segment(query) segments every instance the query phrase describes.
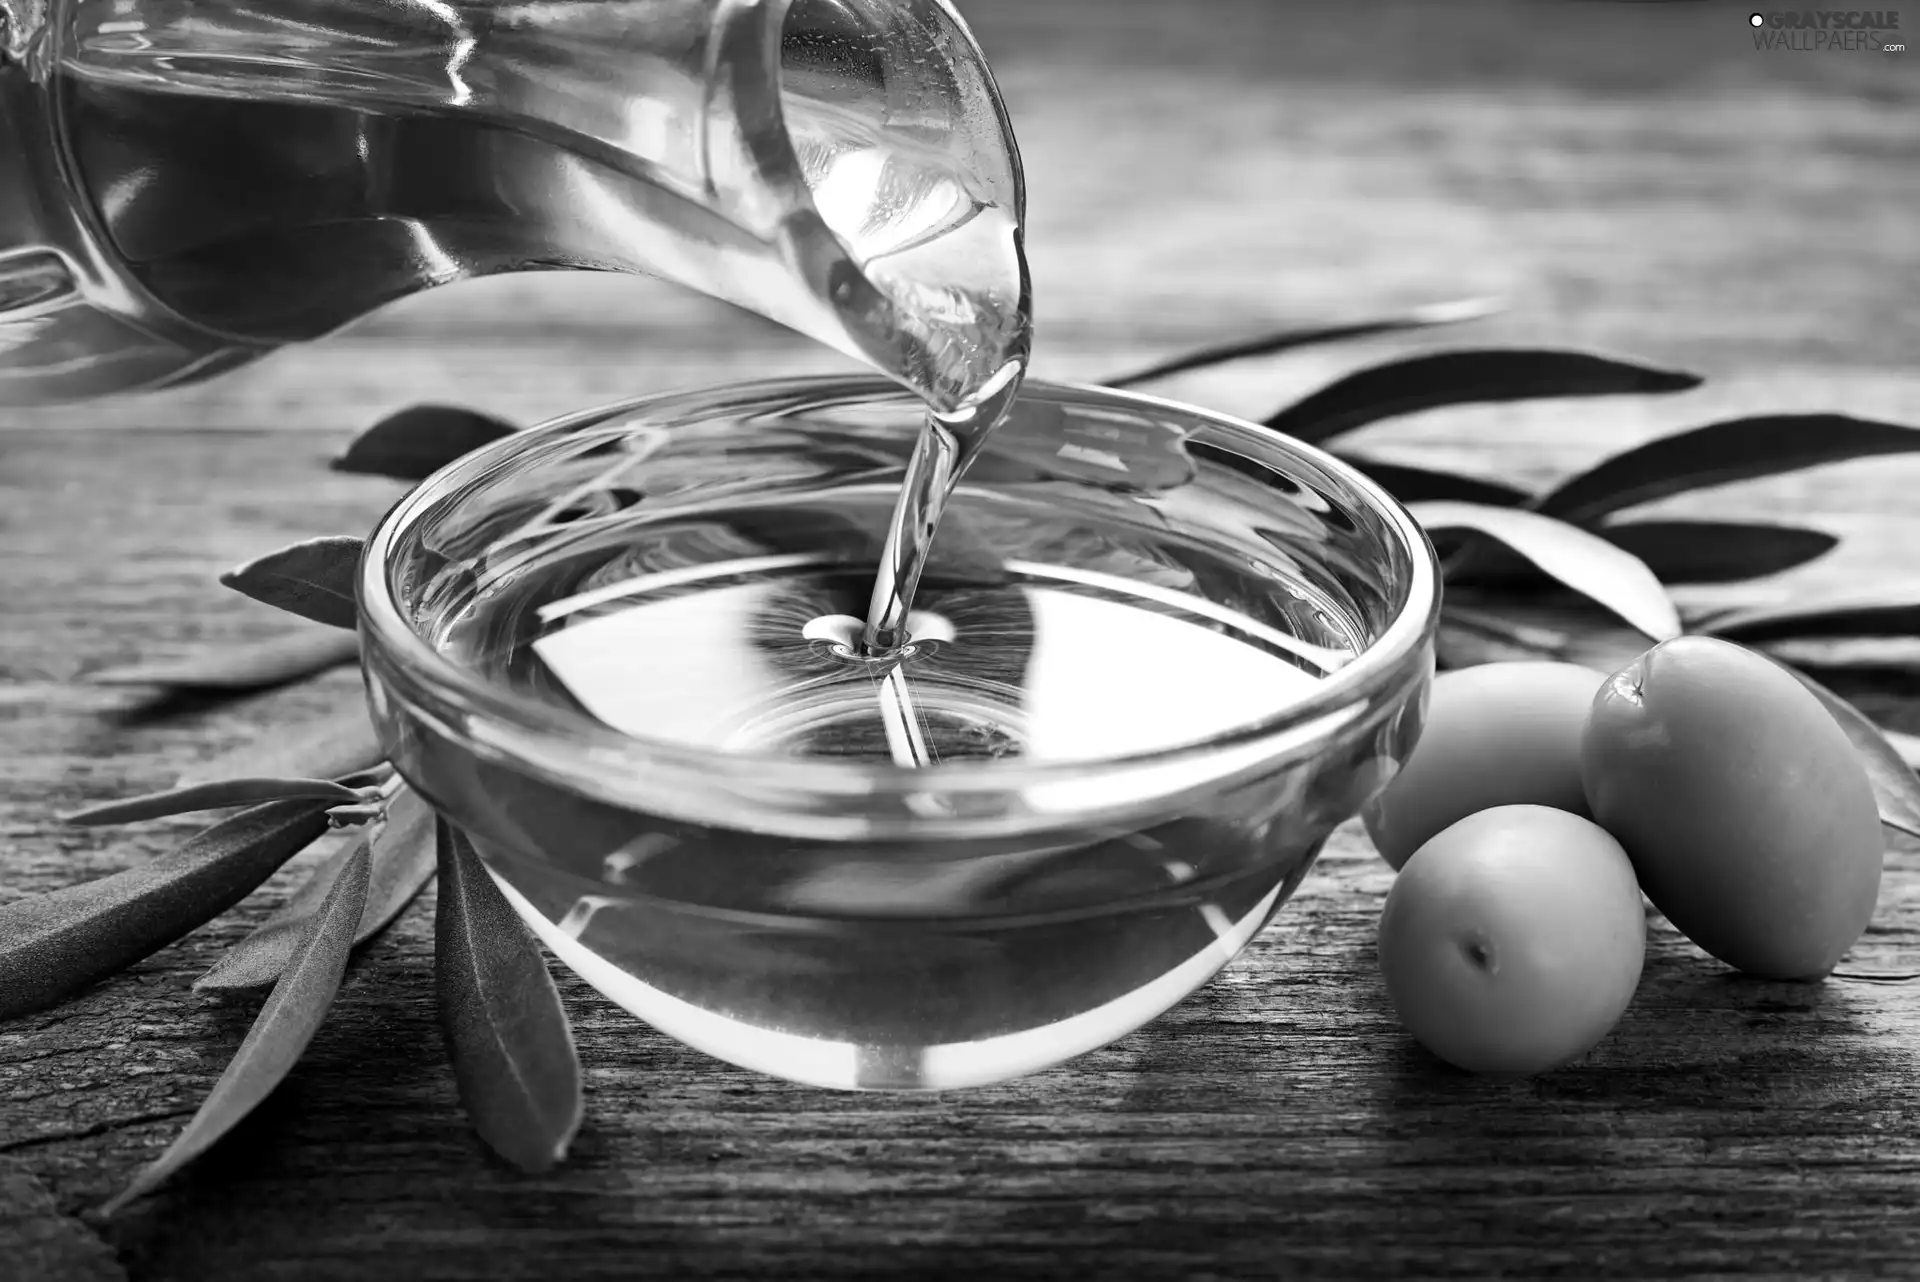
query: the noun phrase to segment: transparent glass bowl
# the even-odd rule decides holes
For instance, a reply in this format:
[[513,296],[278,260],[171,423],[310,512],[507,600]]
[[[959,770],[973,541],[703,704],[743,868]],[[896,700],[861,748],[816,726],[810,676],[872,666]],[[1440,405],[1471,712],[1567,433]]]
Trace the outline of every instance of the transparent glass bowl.
[[[1417,739],[1432,671],[1439,574],[1430,545],[1411,516],[1377,485],[1327,455],[1264,428],[1166,401],[1099,389],[1032,383],[952,503],[923,600],[960,602],[969,590],[1040,607],[1063,598],[1190,621],[1196,646],[1148,647],[1124,626],[1092,645],[986,685],[1017,722],[1023,687],[1085,682],[1089,667],[1123,676],[1019,746],[915,769],[880,754],[819,755],[813,729],[704,740],[684,723],[705,708],[709,645],[632,654],[638,719],[592,715],[529,655],[575,611],[625,611],[640,580],[648,600],[688,594],[690,580],[751,584],[759,566],[860,581],[872,563],[887,502],[921,419],[918,403],[878,377],[763,382],[639,400],[573,415],[499,441],[440,471],[393,508],[369,541],[359,586],[369,704],[392,760],[405,779],[465,830],[517,911],[560,958],[613,1001],[683,1042],[746,1068],[839,1089],[933,1089],[989,1083],[1054,1065],[1132,1032],[1204,983],[1266,925],[1309,870],[1327,835],[1382,788]],[[1242,687],[1211,655],[1245,634],[1329,658],[1280,702]],[[593,573],[538,570],[586,547]],[[955,715],[994,717],[969,693]],[[825,502],[832,518],[786,519]],[[963,602],[956,656],[970,644]],[[1075,738],[1074,719],[1109,728]]]

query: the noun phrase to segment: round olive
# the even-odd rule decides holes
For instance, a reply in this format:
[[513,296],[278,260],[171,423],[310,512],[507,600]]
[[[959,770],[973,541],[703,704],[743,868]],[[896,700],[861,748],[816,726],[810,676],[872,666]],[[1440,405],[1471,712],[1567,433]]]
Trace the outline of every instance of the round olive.
[[1574,664],[1551,662],[1502,662],[1442,673],[1433,681],[1425,726],[1414,751],[1390,783],[1363,811],[1363,821],[1381,855],[1397,870],[1432,836],[1474,812],[1496,806],[1518,804],[1551,806],[1583,817],[1589,815],[1580,772],[1580,733],[1604,673]]
[[1553,808],[1517,804],[1481,811],[1447,828],[1422,846],[1403,867],[1387,898],[1379,926],[1379,958],[1390,999],[1406,1028],[1436,1055],[1468,1071],[1522,1075],[1551,1069],[1590,1050],[1618,1023],[1637,986],[1644,961],[1646,917],[1629,859],[1614,838],[1590,821]]

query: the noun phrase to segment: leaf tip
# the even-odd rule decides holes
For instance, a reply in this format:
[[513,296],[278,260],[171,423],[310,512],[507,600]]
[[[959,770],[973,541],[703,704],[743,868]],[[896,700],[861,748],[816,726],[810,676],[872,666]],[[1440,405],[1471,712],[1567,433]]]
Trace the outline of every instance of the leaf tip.
[[98,1206],[94,1212],[95,1217],[102,1219],[111,1219],[133,1202],[152,1190],[153,1185],[146,1170],[142,1170],[128,1186]]
[[217,962],[214,966],[197,978],[191,986],[194,992],[212,995],[224,995],[258,990],[266,987],[279,978],[277,974],[263,982],[259,978],[223,971],[221,963]]
[[566,1162],[583,1123],[583,1102],[578,1092],[577,1083],[570,1114],[545,1151],[533,1155],[538,1165],[527,1164],[521,1167],[531,1173],[542,1173],[556,1168]]
[[129,818],[123,814],[128,803],[124,799],[90,805],[58,814],[55,818],[62,824],[74,827],[94,827],[109,826],[123,822],[132,822],[144,817],[136,814]]
[[569,1154],[574,1133],[570,1132],[556,1140],[550,1148],[535,1149],[529,1146],[512,1153],[496,1147],[496,1152],[516,1169],[526,1174],[545,1174],[564,1164]]
[[357,443],[327,461],[328,470],[345,475],[376,476],[388,479],[412,479],[408,477],[396,475],[396,469],[369,464],[364,456],[366,451]]
[[217,582],[222,587],[239,592],[250,597],[254,596],[248,585],[249,576],[259,563],[260,557],[254,560],[237,564],[222,572],[217,577]]
[[1651,616],[1646,621],[1656,625],[1650,630],[1645,630],[1644,634],[1657,644],[1680,637],[1685,633],[1684,625],[1679,615],[1678,608],[1669,601],[1664,612],[1656,614],[1650,609],[1647,613]]

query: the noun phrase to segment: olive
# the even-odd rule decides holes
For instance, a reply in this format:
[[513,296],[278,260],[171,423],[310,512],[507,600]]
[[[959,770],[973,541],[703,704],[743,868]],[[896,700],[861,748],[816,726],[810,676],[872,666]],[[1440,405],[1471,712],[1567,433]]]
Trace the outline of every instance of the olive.
[[1582,776],[1593,817],[1625,847],[1645,894],[1679,931],[1714,957],[1753,975],[1781,979],[1815,978],[1828,973],[1863,932],[1875,910],[1885,845],[1871,783],[1846,734],[1816,697],[1770,659],[1723,640],[1689,635],[1661,643],[1611,677],[1595,696],[1581,741]]
[[1573,664],[1554,662],[1500,662],[1444,673],[1433,681],[1425,725],[1414,751],[1385,789],[1363,811],[1363,821],[1381,855],[1397,870],[1432,836],[1474,812],[1496,806],[1523,804],[1548,806],[1587,818],[1589,814],[1580,771],[1580,735],[1604,672]]

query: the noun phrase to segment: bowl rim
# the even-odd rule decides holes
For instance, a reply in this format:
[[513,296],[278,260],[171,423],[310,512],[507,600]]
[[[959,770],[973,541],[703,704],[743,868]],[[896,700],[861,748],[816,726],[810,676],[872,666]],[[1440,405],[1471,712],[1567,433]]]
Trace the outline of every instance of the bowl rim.
[[1386,522],[1412,566],[1404,603],[1383,631],[1352,660],[1320,681],[1310,694],[1267,717],[1235,725],[1202,740],[1091,760],[944,763],[930,768],[732,752],[628,735],[573,712],[517,695],[446,659],[409,624],[390,592],[389,562],[396,543],[423,515],[543,438],[554,438],[587,424],[710,402],[717,408],[752,400],[790,399],[813,403],[914,401],[913,393],[878,373],[769,378],[687,388],[625,399],[565,414],[495,440],[437,470],[393,505],[366,539],[356,574],[359,627],[370,690],[375,669],[410,712],[429,716],[461,745],[619,804],[636,770],[675,769],[731,781],[748,791],[865,799],[1004,793],[1049,784],[1079,784],[1134,772],[1142,779],[1194,777],[1189,766],[1222,756],[1222,768],[1271,769],[1339,735],[1389,694],[1430,669],[1430,650],[1440,606],[1440,566],[1423,528],[1401,502],[1360,470],[1305,442],[1260,424],[1171,399],[1076,382],[1028,379],[1021,396],[1033,394],[1146,411],[1254,435],[1293,464],[1317,471],[1359,497],[1371,515]]

